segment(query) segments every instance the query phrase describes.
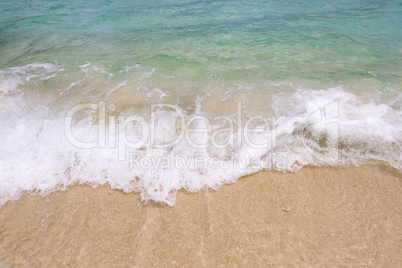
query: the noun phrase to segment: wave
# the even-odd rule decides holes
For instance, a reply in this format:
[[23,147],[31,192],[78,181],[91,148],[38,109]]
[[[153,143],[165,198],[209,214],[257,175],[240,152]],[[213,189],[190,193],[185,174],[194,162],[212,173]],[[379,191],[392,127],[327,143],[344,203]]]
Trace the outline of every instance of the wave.
[[[181,189],[193,192],[208,188],[217,189],[224,184],[233,183],[243,176],[263,170],[294,172],[305,166],[347,166],[381,162],[402,170],[402,114],[397,99],[401,99],[400,91],[387,85],[380,88],[395,97],[387,101],[366,93],[372,89],[353,91],[346,85],[328,85],[298,81],[266,82],[253,85],[248,84],[227,86],[219,82],[190,93],[184,90],[180,81],[156,70],[138,65],[127,66],[119,71],[112,72],[106,68],[89,63],[79,66],[79,72],[68,72],[57,64],[37,63],[0,71],[0,140],[0,204],[17,199],[24,193],[46,194],[59,190],[64,190],[75,184],[105,185],[128,192],[139,192],[144,202],[153,201],[174,205],[177,191]],[[177,89],[163,89],[159,85],[176,85]]]

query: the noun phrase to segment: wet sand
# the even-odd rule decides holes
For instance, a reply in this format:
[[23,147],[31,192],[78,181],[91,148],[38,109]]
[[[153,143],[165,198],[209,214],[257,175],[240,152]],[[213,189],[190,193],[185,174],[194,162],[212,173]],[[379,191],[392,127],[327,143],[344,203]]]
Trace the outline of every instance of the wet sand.
[[27,265],[31,267],[69,267],[186,266],[192,267],[247,266],[251,267],[284,266],[351,266],[402,267],[402,194],[401,173],[385,166],[353,168],[305,168],[296,173],[262,172],[241,179],[236,183],[222,187],[217,191],[211,190],[199,193],[179,192],[175,208],[153,203],[142,204],[138,194],[128,194],[105,187],[94,189],[88,186],[75,186],[64,192],[58,192],[47,197],[29,196],[0,207],[0,267],[15,267]]

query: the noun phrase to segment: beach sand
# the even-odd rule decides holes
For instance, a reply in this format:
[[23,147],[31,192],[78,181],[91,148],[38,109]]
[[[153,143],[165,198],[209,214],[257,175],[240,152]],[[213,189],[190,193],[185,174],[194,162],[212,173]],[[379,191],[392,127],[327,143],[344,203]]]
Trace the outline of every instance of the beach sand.
[[306,167],[296,173],[262,172],[242,178],[236,183],[223,186],[218,191],[210,190],[198,193],[179,192],[176,205],[172,207],[154,203],[142,204],[138,194],[127,194],[117,190],[112,191],[107,187],[92,188],[88,186],[75,186],[64,192],[58,192],[45,197],[35,196],[24,197],[17,201],[3,205],[0,209],[0,267],[14,266],[47,267],[68,267],[187,266],[192,267],[247,266],[251,267],[262,266],[351,266],[402,267],[402,194],[401,173],[386,166],[353,168],[318,168]]

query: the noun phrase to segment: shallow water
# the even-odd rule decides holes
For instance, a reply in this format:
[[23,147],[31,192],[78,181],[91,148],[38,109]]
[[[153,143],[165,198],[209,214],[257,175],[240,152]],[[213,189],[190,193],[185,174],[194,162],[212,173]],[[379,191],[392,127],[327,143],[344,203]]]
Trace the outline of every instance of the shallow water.
[[[401,74],[402,4],[396,1],[363,1],[327,3],[316,1],[138,1],[131,3],[121,1],[89,3],[82,1],[20,1],[11,3],[0,2],[0,140],[0,193],[1,203],[18,198],[24,192],[48,193],[78,183],[95,185],[108,184],[113,188],[141,192],[143,200],[154,200],[174,204],[176,191],[183,188],[190,191],[198,191],[206,187],[218,188],[221,184],[235,182],[239,177],[262,170],[296,171],[305,165],[326,166],[347,166],[382,162],[401,170],[402,112]],[[197,129],[204,132],[194,133],[190,129]]]

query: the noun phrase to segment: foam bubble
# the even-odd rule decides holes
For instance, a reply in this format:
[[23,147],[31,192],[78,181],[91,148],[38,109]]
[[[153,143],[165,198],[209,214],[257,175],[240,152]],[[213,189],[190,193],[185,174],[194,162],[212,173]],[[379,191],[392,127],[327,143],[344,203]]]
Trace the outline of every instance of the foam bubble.
[[[359,165],[374,160],[384,162],[398,169],[402,170],[402,113],[391,105],[347,91],[344,86],[324,87],[318,90],[288,82],[267,84],[264,90],[247,86],[237,85],[233,87],[217,88],[194,97],[187,107],[179,107],[180,97],[174,102],[174,97],[181,94],[149,86],[146,82],[158,71],[135,68],[137,79],[131,79],[129,73],[119,81],[113,81],[109,71],[97,67],[90,70],[92,64],[79,67],[85,76],[70,75],[76,80],[67,83],[83,83],[98,73],[106,75],[103,81],[87,85],[87,92],[99,91],[100,85],[106,85],[112,94],[88,94],[85,100],[78,90],[70,94],[67,102],[63,94],[53,103],[41,94],[28,94],[38,80],[51,80],[60,76],[64,69],[53,64],[34,64],[1,71],[0,120],[2,126],[0,133],[0,204],[19,198],[25,192],[44,194],[65,189],[74,184],[107,185],[126,192],[139,191],[144,201],[156,201],[174,205],[177,191],[183,189],[194,192],[207,188],[217,189],[223,184],[232,183],[241,177],[262,170],[296,171],[307,165]],[[127,87],[137,89],[132,92],[143,104],[111,110],[105,106],[106,119],[103,123],[99,112],[102,100],[113,104],[114,95],[122,97],[120,91]],[[82,149],[73,144],[66,135],[66,116],[71,107],[83,101],[94,104],[96,109],[83,109],[73,117],[71,131],[73,137],[83,143],[98,142],[94,148]],[[147,133],[147,142],[137,147],[131,145],[141,140],[144,135],[143,123],[147,126],[151,125],[151,104],[161,104],[166,96],[173,100],[170,106],[156,106],[154,116],[155,123],[154,144],[150,145],[151,133]],[[181,119],[193,122],[187,126],[192,129],[204,129],[216,134],[213,138],[216,143],[211,145],[212,137],[204,132],[193,132],[167,147],[157,148],[156,144],[164,144],[174,141],[182,131]],[[247,138],[251,143],[247,142],[244,133],[239,136],[239,128],[243,132],[246,122],[254,116],[254,120],[249,122],[249,128],[259,128],[262,132],[249,132]],[[123,129],[119,115],[126,119],[130,116],[138,116]],[[66,87],[54,85],[55,92],[66,92]],[[124,147],[118,147],[123,138],[127,141]],[[238,101],[242,110],[239,118]],[[213,120],[215,116],[222,116],[217,120]],[[125,74],[131,70],[126,68]]]

